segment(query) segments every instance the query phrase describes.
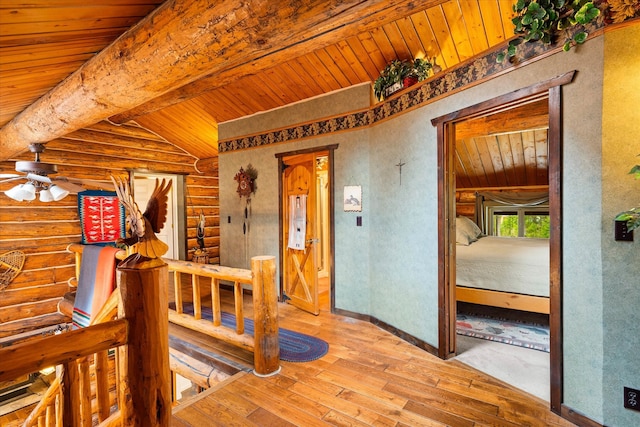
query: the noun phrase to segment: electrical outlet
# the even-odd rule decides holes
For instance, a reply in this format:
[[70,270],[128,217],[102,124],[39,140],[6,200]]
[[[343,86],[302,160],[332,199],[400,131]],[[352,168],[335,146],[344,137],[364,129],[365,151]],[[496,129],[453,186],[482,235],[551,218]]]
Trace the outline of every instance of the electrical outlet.
[[615,233],[614,237],[616,241],[633,241],[633,230],[629,230],[627,226],[627,221],[615,221]]
[[640,391],[638,390],[627,387],[624,387],[624,408],[631,409],[640,412]]

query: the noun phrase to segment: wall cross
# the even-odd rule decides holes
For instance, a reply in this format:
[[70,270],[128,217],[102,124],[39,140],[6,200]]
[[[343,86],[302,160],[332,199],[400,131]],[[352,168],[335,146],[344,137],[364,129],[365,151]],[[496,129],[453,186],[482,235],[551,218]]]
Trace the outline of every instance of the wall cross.
[[402,160],[401,159],[399,163],[394,166],[399,167],[399,173],[400,187],[402,184],[402,167],[407,163],[402,162]]

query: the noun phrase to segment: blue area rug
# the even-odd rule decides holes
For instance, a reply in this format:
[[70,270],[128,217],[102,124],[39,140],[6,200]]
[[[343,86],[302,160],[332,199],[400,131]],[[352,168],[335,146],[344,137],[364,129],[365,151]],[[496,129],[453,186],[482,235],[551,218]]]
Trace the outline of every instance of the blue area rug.
[[549,352],[549,330],[548,326],[543,326],[527,324],[518,322],[501,320],[464,314],[457,314],[456,330],[457,334],[467,336],[489,340],[542,351]]
[[[319,359],[327,353],[330,345],[325,341],[312,336],[300,333],[279,327],[280,359],[289,362],[307,362]],[[225,326],[235,330],[235,315],[225,312],[221,312],[221,323]],[[254,334],[254,324],[252,319],[244,318],[245,333],[252,335]],[[211,309],[207,307],[202,307],[202,318],[211,321],[213,318]],[[193,315],[193,306],[189,303],[184,303],[184,313]],[[175,309],[175,305],[171,303],[170,308]]]

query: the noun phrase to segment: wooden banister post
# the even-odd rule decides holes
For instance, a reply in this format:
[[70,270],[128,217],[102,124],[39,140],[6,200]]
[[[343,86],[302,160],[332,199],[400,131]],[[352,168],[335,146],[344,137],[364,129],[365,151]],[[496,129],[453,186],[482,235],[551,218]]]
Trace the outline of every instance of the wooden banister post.
[[120,354],[120,389],[119,393],[123,414],[122,426],[169,426],[171,414],[171,381],[169,359],[168,328],[168,266],[158,259],[132,268],[118,268],[117,272],[118,284],[122,297],[121,315],[129,321],[128,343]]
[[277,374],[280,370],[279,329],[277,299],[275,283],[275,256],[258,256],[251,259],[251,263],[253,290],[254,320],[254,373],[259,376],[268,376]]
[[63,369],[61,374],[62,378],[61,384],[62,390],[63,410],[62,408],[63,421],[62,425],[65,427],[81,426],[80,401],[80,382],[77,362],[74,360],[63,365]]

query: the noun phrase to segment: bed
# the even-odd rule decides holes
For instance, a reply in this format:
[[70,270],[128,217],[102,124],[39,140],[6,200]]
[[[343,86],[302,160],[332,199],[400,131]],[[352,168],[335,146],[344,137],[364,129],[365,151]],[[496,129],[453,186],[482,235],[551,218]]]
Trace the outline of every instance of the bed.
[[477,235],[466,239],[457,237],[456,254],[456,297],[457,301],[549,314],[549,239],[544,239],[480,236],[480,230],[469,220],[475,228],[466,224],[457,226],[457,232],[469,226],[472,230],[467,236]]

